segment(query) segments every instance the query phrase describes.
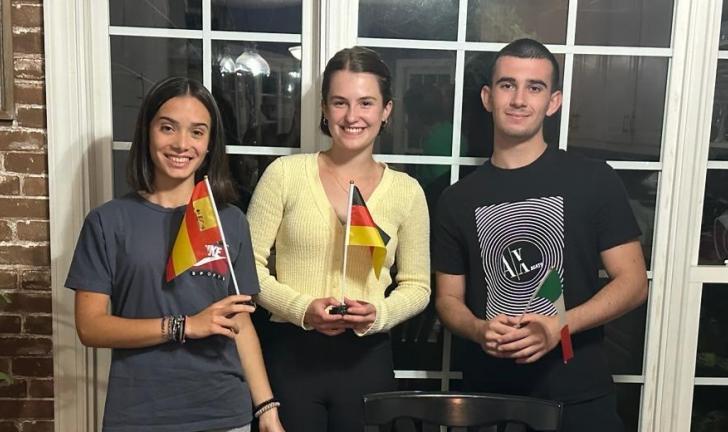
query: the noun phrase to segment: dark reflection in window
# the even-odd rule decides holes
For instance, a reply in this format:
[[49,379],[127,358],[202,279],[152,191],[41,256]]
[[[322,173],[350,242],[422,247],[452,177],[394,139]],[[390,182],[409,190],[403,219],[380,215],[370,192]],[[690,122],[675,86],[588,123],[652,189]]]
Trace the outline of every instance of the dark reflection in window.
[[[493,124],[492,115],[484,109],[480,95],[482,87],[490,82],[490,69],[495,53],[489,52],[465,52],[465,64],[462,115],[461,142],[461,156],[476,157],[491,157],[493,149]],[[559,141],[561,110],[559,109],[555,114],[545,119],[544,124],[544,137],[548,145],[558,147]],[[560,70],[563,71],[564,55],[556,55]],[[559,89],[563,80],[560,76]]]
[[708,265],[724,265],[728,259],[728,187],[728,170],[711,170],[707,171],[699,250],[699,264]]
[[728,407],[725,402],[728,400],[728,386],[695,386],[692,413],[691,432],[724,432],[728,430]]
[[398,390],[403,391],[421,390],[422,391],[439,391],[441,388],[441,381],[438,379],[411,379],[401,378],[397,380],[397,386]]
[[302,0],[248,1],[211,0],[212,24],[212,30],[247,32],[263,32],[300,34],[302,26]]
[[584,2],[579,2],[577,10],[576,43],[582,45],[634,46],[653,47],[669,47],[670,43],[673,12],[673,0],[591,0]]
[[536,2],[529,0],[469,0],[468,5],[467,32],[467,41],[500,42],[507,42],[526,37],[538,40],[543,43],[550,44],[565,44],[568,4],[568,0],[543,0]]
[[[644,304],[604,326],[605,345],[611,373],[622,375],[641,375],[643,367],[644,346],[646,326],[647,303]],[[600,279],[601,288],[608,283],[608,279]]]
[[728,316],[726,312],[728,308],[728,285],[712,284],[704,284],[702,292],[696,366],[696,376],[707,377],[728,377],[728,332]]
[[728,60],[719,60],[717,70],[710,135],[709,160],[728,160]]
[[642,385],[640,384],[616,384],[617,402],[617,409],[625,427],[625,432],[637,432],[639,429],[639,421],[640,405]]
[[202,0],[147,0],[143,1],[135,0],[114,0],[108,2],[110,22],[111,26],[122,26],[145,27],[199,30],[202,28]]
[[156,82],[169,76],[183,76],[202,81],[202,41],[170,38],[157,38],[118,36],[111,36],[111,56],[113,119],[113,138],[117,141],[131,141],[139,108],[144,97]]
[[258,181],[265,170],[278,156],[254,155],[228,154],[230,171],[240,196],[239,201],[234,204],[246,213],[251,198]]
[[448,40],[457,40],[459,0],[401,0],[386,2],[379,0],[359,0],[359,18],[358,25],[360,37],[403,39]]
[[455,63],[455,52],[445,51],[406,49],[376,48],[392,74],[392,87],[394,104],[389,123],[375,144],[374,152],[381,154],[433,155],[451,156]]
[[723,50],[728,48],[728,2],[723,2],[722,16],[721,21],[719,40],[719,49]]
[[131,191],[126,179],[126,167],[129,151],[125,150],[114,150],[112,155],[113,161],[112,169],[113,169],[113,198],[119,198],[125,195]]
[[652,57],[576,55],[574,59],[573,85],[569,125],[568,149],[605,160],[630,160],[657,161],[660,157],[662,130],[668,63],[668,59]]
[[631,207],[642,234],[639,240],[641,244],[646,264],[648,271],[651,267],[651,258],[654,235],[654,230],[659,172],[655,171],[631,170],[617,170],[617,173],[621,179],[627,191]]
[[261,43],[255,44],[243,42],[213,41],[212,48],[212,92],[216,99],[222,114],[228,145],[291,147],[300,147],[300,91],[301,63],[288,51],[292,44],[278,43]]

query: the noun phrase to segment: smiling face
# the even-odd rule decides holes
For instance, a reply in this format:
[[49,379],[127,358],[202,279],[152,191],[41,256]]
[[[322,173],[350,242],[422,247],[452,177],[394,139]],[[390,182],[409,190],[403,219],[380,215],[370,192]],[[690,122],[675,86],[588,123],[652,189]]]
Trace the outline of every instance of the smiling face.
[[370,73],[359,73],[341,69],[333,74],[330,82],[327,100],[323,102],[322,106],[334,147],[340,147],[350,150],[359,151],[371,147],[380,130],[382,122],[387,120],[391,111],[392,105],[391,101],[384,103],[376,76]]
[[194,182],[194,174],[203,162],[206,155],[209,143],[211,118],[209,112],[199,100],[190,96],[179,96],[168,100],[160,108],[150,123],[149,132],[149,149],[155,172],[154,181],[156,190],[186,182]]
[[542,131],[544,118],[553,114],[557,111],[561,103],[561,91],[553,91],[552,75],[553,67],[547,59],[520,58],[509,56],[503,56],[497,60],[492,79],[492,86],[484,86],[481,92],[481,99],[486,110],[492,113],[494,121],[496,144],[500,141],[517,142],[524,142],[534,139],[543,141]]

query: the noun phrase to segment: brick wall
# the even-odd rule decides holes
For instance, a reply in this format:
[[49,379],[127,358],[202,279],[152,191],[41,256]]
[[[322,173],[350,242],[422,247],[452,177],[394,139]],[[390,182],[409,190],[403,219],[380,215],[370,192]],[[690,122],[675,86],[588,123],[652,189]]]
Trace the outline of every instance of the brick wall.
[[0,298],[0,372],[11,373],[14,383],[0,383],[0,432],[40,432],[53,430],[53,381],[52,332],[49,254],[48,194],[43,55],[43,17],[41,0],[13,0],[11,9],[13,40],[15,119],[11,121],[0,121],[0,290],[12,303],[6,304]]

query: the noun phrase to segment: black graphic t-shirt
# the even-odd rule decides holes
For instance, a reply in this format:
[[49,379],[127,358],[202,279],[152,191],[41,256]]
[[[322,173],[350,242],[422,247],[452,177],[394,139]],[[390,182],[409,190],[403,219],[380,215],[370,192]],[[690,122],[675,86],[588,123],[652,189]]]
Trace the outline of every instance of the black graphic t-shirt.
[[[570,309],[589,300],[597,291],[601,252],[639,237],[640,231],[630,208],[624,188],[616,173],[605,163],[550,148],[529,166],[510,170],[497,168],[488,162],[444,192],[440,199],[434,224],[433,268],[442,273],[466,275],[466,304],[477,317],[489,319],[499,314],[517,316],[524,312],[533,292],[550,268],[557,269],[563,282],[566,308]],[[575,356],[567,365],[563,364],[559,345],[535,364],[518,365],[511,359],[496,359],[485,354],[479,346],[469,341],[461,341],[456,363],[463,369],[466,389],[470,390],[503,392],[572,401],[588,399],[606,393],[611,385],[611,378],[602,345],[603,331],[601,327],[573,335]],[[528,312],[552,315],[557,311],[547,300],[535,300]]]

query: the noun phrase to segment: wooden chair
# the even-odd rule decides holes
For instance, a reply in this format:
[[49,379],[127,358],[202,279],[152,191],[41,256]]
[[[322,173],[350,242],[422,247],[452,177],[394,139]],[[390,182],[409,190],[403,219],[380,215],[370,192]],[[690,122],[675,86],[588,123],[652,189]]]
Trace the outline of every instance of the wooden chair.
[[[403,430],[440,431],[439,426],[449,426],[451,432],[490,430],[510,424],[521,425],[537,431],[560,431],[562,407],[561,403],[554,401],[523,397],[495,394],[472,393],[406,391],[368,394],[364,396],[366,432],[390,431],[392,424],[397,423],[397,431]],[[411,426],[402,427],[398,419],[411,418]],[[495,428],[485,430],[486,426]]]

